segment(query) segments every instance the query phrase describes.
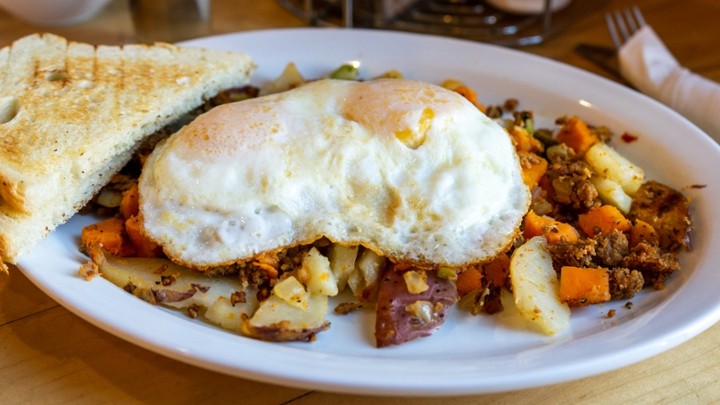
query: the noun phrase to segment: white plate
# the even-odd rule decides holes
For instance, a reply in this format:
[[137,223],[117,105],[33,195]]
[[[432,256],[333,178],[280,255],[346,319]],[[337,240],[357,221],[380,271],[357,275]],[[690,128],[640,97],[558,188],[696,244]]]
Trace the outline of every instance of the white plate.
[[[720,183],[715,175],[720,149],[709,137],[669,109],[629,89],[568,66],[513,50],[446,38],[360,30],[296,29],[242,33],[191,41],[192,45],[248,51],[260,66],[255,80],[258,84],[277,76],[288,61],[294,61],[308,78],[323,75],[345,61],[358,60],[365,78],[396,67],[408,77],[436,82],[452,77],[464,80],[478,91],[481,101],[494,104],[513,96],[521,100],[521,106],[547,117],[576,113],[592,123],[604,123],[619,133],[626,130],[640,137],[636,142],[616,145],[626,156],[640,164],[654,178],[686,191],[693,199],[693,214],[696,222],[694,251],[683,256],[684,269],[672,277],[664,291],[643,293],[632,300],[632,309],[624,308],[624,302],[589,307],[574,311],[570,332],[550,339],[519,327],[509,310],[498,316],[471,317],[457,311],[437,334],[399,347],[375,349],[372,342],[372,314],[358,313],[343,317],[331,316],[332,327],[311,343],[273,344],[249,339],[188,319],[183,315],[146,304],[100,278],[87,283],[75,274],[84,257],[77,251],[80,228],[94,219],[78,215],[51,235],[21,261],[20,268],[41,289],[70,310],[99,327],[136,344],[181,361],[236,376],[298,387],[353,393],[396,395],[451,395],[512,390],[567,381],[622,367],[672,348],[708,328],[720,318],[716,265],[720,260],[716,207],[720,206]],[[610,319],[606,315],[611,308],[618,312]],[[702,183],[706,188],[689,188]]]

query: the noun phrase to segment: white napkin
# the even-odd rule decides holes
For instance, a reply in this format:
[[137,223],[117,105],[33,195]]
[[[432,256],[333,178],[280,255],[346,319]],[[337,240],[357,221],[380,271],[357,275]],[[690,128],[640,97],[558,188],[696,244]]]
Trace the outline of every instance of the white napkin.
[[679,64],[649,25],[645,25],[624,44],[619,52],[620,71],[623,77],[636,87],[640,91],[667,105],[696,124],[713,138],[720,142],[720,84],[693,73]]

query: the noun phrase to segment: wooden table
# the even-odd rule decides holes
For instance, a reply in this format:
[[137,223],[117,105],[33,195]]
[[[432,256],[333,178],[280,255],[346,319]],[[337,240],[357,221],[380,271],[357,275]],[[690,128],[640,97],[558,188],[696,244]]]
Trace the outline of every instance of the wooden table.
[[[487,403],[570,404],[599,402],[612,403],[708,403],[720,401],[720,325],[715,326],[684,344],[643,362],[612,372],[563,384],[515,392],[459,398],[429,399],[374,398],[327,393],[276,386],[226,376],[174,361],[126,342],[93,326],[73,315],[41,292],[14,267],[9,274],[0,276],[0,377],[3,387],[0,391],[0,403],[213,403],[280,404],[284,403],[359,404],[371,401],[377,404],[421,403],[428,404],[464,403]],[[720,30],[717,20],[720,15],[720,3],[716,0],[636,0],[646,17],[674,54],[685,66],[713,80],[720,81]],[[48,28],[31,26],[0,11],[0,46],[4,46],[23,35],[39,31],[50,31],[72,39],[97,43],[125,43],[134,41],[133,29],[125,0],[115,0],[103,13],[91,21],[73,26]],[[213,0],[212,30],[217,33],[281,27],[295,27],[305,25],[271,0]],[[602,18],[604,11],[627,6],[624,0],[611,0],[595,13],[580,19],[560,36],[542,45],[524,48],[525,51],[547,56],[607,77],[612,77],[575,54],[572,49],[579,41],[610,45]]]

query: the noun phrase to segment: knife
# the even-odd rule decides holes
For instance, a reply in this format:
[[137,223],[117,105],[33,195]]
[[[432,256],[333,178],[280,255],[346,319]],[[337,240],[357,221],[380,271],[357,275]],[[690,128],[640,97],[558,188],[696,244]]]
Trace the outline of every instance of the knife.
[[617,56],[617,50],[612,47],[598,45],[594,45],[585,43],[580,43],[574,48],[575,52],[595,64],[602,69],[619,79],[625,82],[619,71]]

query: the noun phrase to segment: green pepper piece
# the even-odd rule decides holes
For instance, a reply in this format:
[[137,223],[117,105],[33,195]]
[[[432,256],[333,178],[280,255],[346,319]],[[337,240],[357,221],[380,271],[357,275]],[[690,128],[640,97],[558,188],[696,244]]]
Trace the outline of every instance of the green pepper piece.
[[358,68],[352,65],[348,64],[344,64],[331,73],[330,78],[334,79],[347,80],[357,80],[359,72]]
[[457,273],[455,269],[448,267],[440,267],[437,271],[437,276],[442,279],[452,280],[456,280],[457,278]]

